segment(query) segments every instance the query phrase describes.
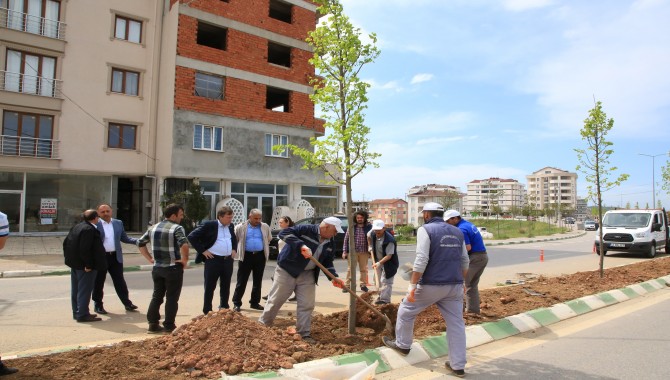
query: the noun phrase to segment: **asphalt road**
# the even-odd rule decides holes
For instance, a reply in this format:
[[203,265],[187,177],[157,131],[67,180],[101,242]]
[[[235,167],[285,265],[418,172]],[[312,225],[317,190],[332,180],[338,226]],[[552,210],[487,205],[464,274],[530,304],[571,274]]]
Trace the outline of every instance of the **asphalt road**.
[[[146,338],[146,311],[152,292],[151,272],[126,272],[126,277],[133,302],[141,308],[139,313],[126,312],[116,295],[109,277],[106,285],[105,307],[110,313],[100,322],[87,324],[77,323],[71,319],[70,300],[70,276],[50,276],[0,279],[0,352],[4,355],[35,353],[60,348]],[[598,269],[598,256],[591,252],[592,233],[580,238],[540,243],[489,247],[490,261],[481,281],[481,288],[492,287],[509,279],[516,280],[518,273],[554,275]],[[202,267],[197,267],[186,271],[177,321],[177,325],[186,323],[202,310]],[[331,286],[322,274],[317,292],[316,312],[326,314],[347,309],[350,296]],[[605,258],[606,267],[621,265],[646,259],[636,256],[617,255]],[[408,284],[400,276],[396,276],[392,302],[401,302]],[[269,289],[276,262],[271,260],[266,268],[263,287],[265,292]],[[414,247],[401,247],[399,254],[401,263],[412,262],[414,257]],[[254,320],[259,317],[260,311],[246,309],[251,286],[249,282],[242,312]],[[295,312],[295,303],[285,303],[279,316]],[[336,268],[343,278],[346,269],[346,261],[336,260]],[[544,249],[544,262],[539,262],[539,252]],[[234,274],[231,294],[235,282]]]

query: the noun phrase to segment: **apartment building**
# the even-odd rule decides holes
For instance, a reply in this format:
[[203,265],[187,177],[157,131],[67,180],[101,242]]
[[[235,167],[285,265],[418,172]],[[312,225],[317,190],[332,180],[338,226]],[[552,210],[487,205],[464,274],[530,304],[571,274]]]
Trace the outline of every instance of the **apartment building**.
[[239,212],[244,219],[249,208],[261,208],[267,221],[275,208],[306,200],[320,213],[336,212],[340,197],[338,187],[318,185],[323,173],[301,170],[302,161],[286,152],[278,152],[272,146],[290,144],[309,148],[309,138],[324,135],[323,121],[315,118],[309,81],[314,69],[309,65],[310,47],[303,41],[316,24],[316,5],[304,0],[169,0],[109,0],[93,2],[82,0],[0,0],[0,183],[0,208],[10,217],[10,230],[21,233],[68,231],[82,210],[103,202],[110,203],[129,230],[143,230],[147,222],[159,220],[162,195],[184,190],[195,181],[204,191],[213,218],[215,205],[223,199],[237,199],[243,206]]
[[551,167],[546,167],[526,176],[528,185],[527,194],[527,202],[535,209],[577,210],[577,194],[576,190],[577,174],[560,169]]
[[404,225],[408,224],[408,202],[402,199],[396,198],[392,199],[376,199],[369,202],[369,211],[371,219],[380,219],[384,221],[387,227],[394,227],[397,225]]
[[409,189],[406,195],[408,204],[407,206],[408,214],[408,224],[419,226],[423,224],[421,211],[425,203],[430,202],[435,202],[443,205],[447,209],[453,209],[462,210],[464,194],[461,193],[460,188],[448,185],[432,184],[414,186]]
[[464,211],[467,213],[480,213],[487,214],[491,213],[494,207],[498,207],[503,211],[508,211],[523,207],[525,196],[525,189],[524,185],[513,179],[506,179],[495,177],[472,181],[467,184],[467,192],[464,201]]

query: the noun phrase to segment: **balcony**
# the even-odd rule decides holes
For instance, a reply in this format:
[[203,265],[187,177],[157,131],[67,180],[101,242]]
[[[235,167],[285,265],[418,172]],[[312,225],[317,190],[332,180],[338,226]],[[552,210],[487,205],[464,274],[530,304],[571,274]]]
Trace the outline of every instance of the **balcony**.
[[29,137],[23,137],[7,135],[0,135],[0,156],[6,156],[29,157],[53,159],[59,159],[59,147],[60,141],[49,139],[41,139]]
[[5,8],[0,8],[0,27],[17,30],[30,33],[61,40],[64,40],[66,24],[62,22],[15,11]]
[[62,81],[50,78],[40,77],[5,71],[0,71],[0,90],[14,92],[36,95],[55,98],[62,98],[61,93]]

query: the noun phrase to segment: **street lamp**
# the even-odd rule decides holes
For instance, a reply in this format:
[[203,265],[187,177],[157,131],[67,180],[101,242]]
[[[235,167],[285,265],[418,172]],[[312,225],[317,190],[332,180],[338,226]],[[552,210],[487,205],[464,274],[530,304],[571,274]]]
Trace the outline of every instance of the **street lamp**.
[[652,158],[652,208],[656,208],[655,195],[655,157],[670,154],[670,152],[665,153],[653,155],[652,155],[640,153],[637,154],[640,155],[650,157]]

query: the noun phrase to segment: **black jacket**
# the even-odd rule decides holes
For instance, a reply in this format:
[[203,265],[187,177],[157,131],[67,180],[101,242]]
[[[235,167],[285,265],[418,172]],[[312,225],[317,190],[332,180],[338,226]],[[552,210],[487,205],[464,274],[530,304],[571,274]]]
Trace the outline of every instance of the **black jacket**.
[[63,242],[63,248],[66,265],[71,268],[81,270],[88,268],[102,271],[107,269],[107,262],[105,256],[105,251],[100,233],[97,228],[87,221],[83,221],[72,228]]
[[[197,251],[195,262],[198,263],[205,261],[204,252],[213,246],[217,239],[218,235],[218,227],[219,223],[217,219],[212,221],[207,221],[191,232],[188,236],[188,240],[193,248]],[[232,222],[228,226],[231,236],[232,249],[237,250],[237,239],[234,230],[234,226]]]

